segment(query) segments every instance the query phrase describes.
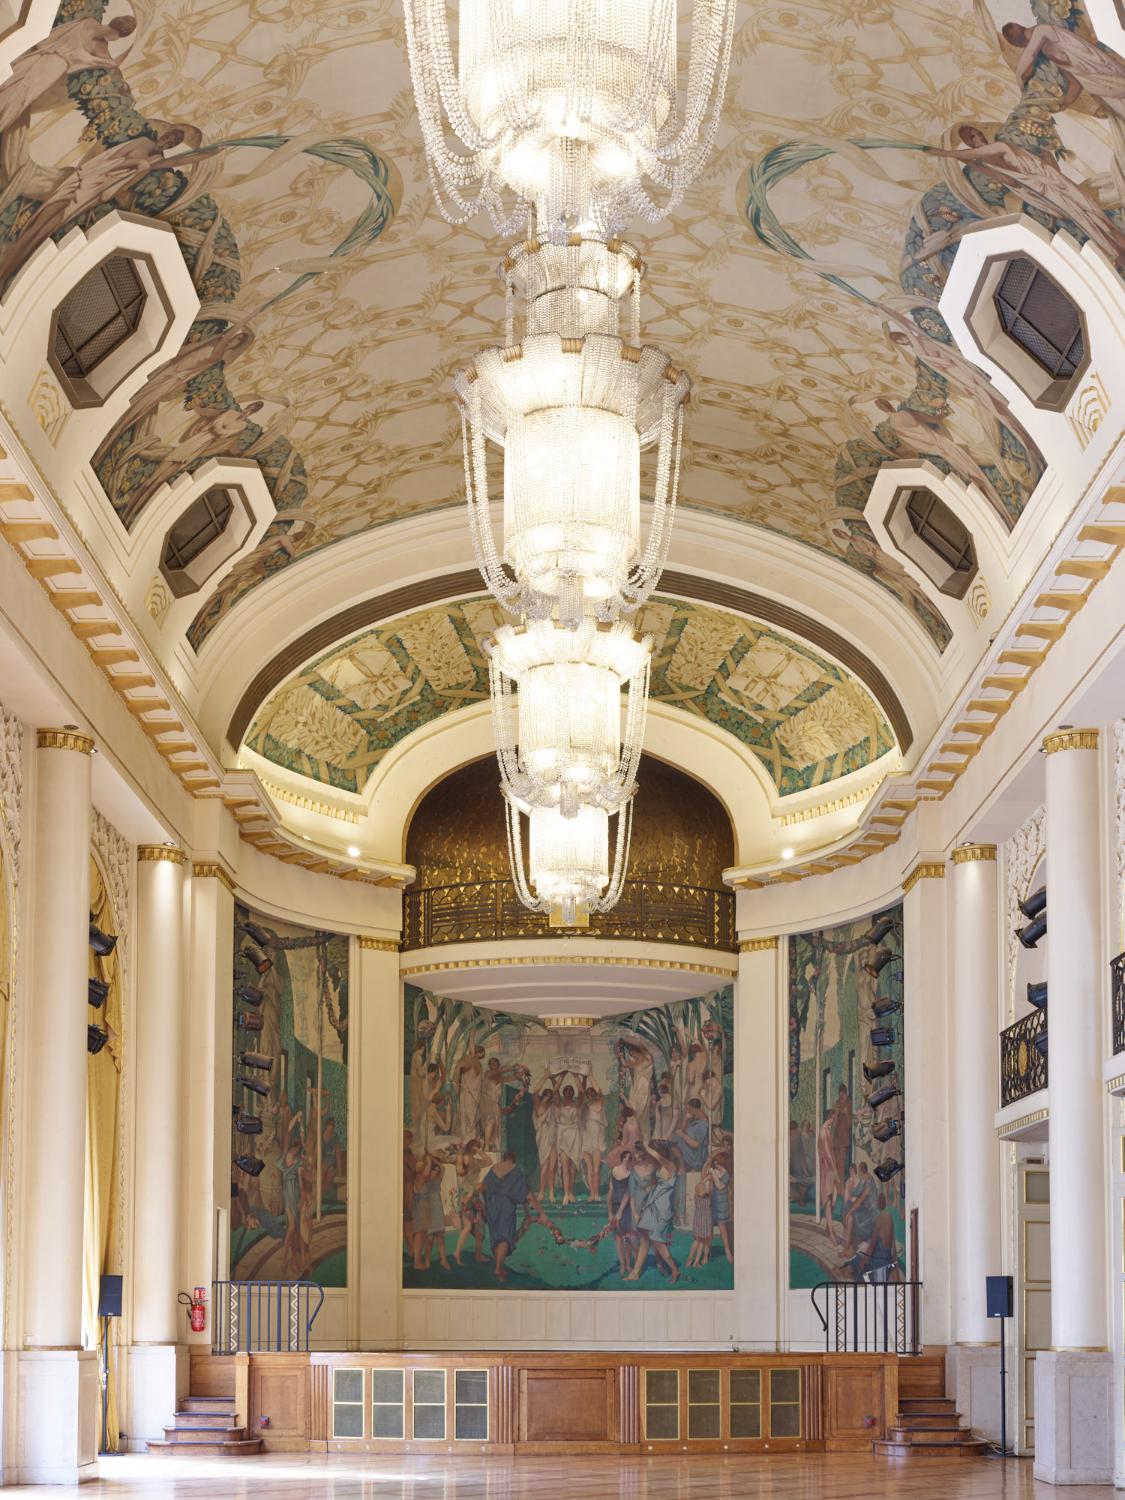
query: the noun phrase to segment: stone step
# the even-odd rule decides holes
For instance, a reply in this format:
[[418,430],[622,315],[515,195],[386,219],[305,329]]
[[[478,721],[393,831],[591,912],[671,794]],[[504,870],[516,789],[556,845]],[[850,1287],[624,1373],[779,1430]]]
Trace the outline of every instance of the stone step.
[[232,1404],[230,1410],[220,1409],[204,1411],[177,1410],[174,1415],[174,1424],[177,1429],[198,1428],[233,1428],[238,1420]]
[[248,1456],[259,1454],[261,1450],[261,1438],[223,1439],[214,1434],[203,1437],[195,1437],[188,1441],[149,1441],[146,1449],[151,1453],[167,1456],[187,1455],[192,1457],[209,1455]]
[[927,1413],[905,1412],[900,1410],[892,1420],[892,1425],[903,1428],[958,1428],[961,1424],[960,1414],[955,1411]]
[[957,1443],[972,1440],[971,1430],[964,1426],[948,1427],[904,1427],[896,1424],[889,1427],[887,1437],[889,1441],[930,1444],[937,1443]]
[[174,1443],[190,1443],[198,1440],[205,1441],[223,1441],[242,1440],[246,1435],[244,1426],[221,1425],[183,1427],[176,1425],[164,1425],[165,1440]]
[[890,1440],[877,1440],[872,1445],[873,1455],[892,1458],[933,1458],[954,1459],[984,1456],[988,1450],[988,1444],[978,1440],[954,1443],[928,1443],[898,1442]]

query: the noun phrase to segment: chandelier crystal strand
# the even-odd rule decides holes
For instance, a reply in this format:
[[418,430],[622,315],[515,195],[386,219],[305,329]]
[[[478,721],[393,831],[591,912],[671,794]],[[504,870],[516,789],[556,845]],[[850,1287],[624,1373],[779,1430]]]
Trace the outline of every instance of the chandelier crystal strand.
[[[631,841],[633,799],[627,800],[617,812],[612,861],[609,856],[609,814],[603,810],[583,808],[576,819],[565,820],[556,808],[523,808],[506,792],[505,801],[509,856],[514,885],[521,903],[531,910],[548,914],[555,925],[570,926],[582,924],[590,913],[610,911],[620,898],[627,868]],[[527,862],[525,858],[522,818],[528,818]]]
[[736,0],[691,0],[691,42],[679,89],[678,0],[459,0],[455,62],[445,0],[404,0],[408,54],[430,173],[439,207],[453,223],[463,222],[482,207],[505,235],[525,226],[532,212],[549,238],[580,227],[607,238],[635,214],[654,223],[673,208],[698,173],[712,145],[727,80]]

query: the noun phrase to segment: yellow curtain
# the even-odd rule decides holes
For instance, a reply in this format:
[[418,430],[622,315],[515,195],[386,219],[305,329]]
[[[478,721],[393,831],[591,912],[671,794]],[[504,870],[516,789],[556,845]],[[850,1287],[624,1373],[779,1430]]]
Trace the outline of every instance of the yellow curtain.
[[3,1099],[7,1074],[6,1068],[10,994],[12,978],[11,968],[12,935],[14,918],[10,890],[5,868],[3,844],[0,840],[0,1100]]
[[[118,1173],[123,1019],[123,1002],[120,959],[117,949],[103,958],[90,952],[90,977],[108,982],[109,990],[103,1007],[86,1011],[89,1020],[108,1032],[109,1040],[99,1053],[88,1055],[85,1212],[83,1262],[83,1331],[87,1348],[100,1347],[101,1324],[97,1314],[101,1274],[121,1274],[118,1232],[122,1208]],[[93,922],[105,932],[118,933],[117,920],[98,864],[91,856],[90,909]],[[118,1450],[119,1434],[116,1394],[116,1356],[121,1320],[110,1320],[107,1444],[109,1451]]]

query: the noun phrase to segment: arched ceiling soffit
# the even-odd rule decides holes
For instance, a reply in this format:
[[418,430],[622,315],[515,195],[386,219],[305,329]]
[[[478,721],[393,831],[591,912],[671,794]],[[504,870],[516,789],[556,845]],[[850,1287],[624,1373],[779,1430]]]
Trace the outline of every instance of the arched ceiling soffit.
[[[498,333],[502,309],[494,269],[502,248],[483,223],[452,231],[435,212],[409,89],[399,0],[263,7],[241,0],[142,7],[130,32],[97,0],[64,0],[53,32],[0,88],[0,287],[47,238],[112,206],[166,220],[178,235],[203,305],[184,349],[150,379],[93,460],[118,516],[130,524],[161,481],[210,457],[249,456],[260,465],[279,512],[264,541],[203,605],[189,632],[197,649],[225,613],[293,560],[357,532],[458,499],[463,481],[449,370]],[[1121,264],[1122,172],[1110,145],[1121,125],[1122,64],[1114,53],[1089,48],[1093,33],[1081,0],[922,0],[908,7],[858,7],[851,0],[771,1],[743,8],[717,151],[673,221],[637,238],[650,263],[644,330],[695,376],[681,502],[777,530],[869,574],[945,645],[950,631],[895,561],[879,550],[861,512],[874,475],[885,460],[923,457],[976,483],[1008,526],[1018,518],[1043,469],[1035,445],[988,383],[956,353],[936,302],[966,226],[1018,210],[1092,240]]]
[[[638,625],[655,640],[650,694],[729,733],[758,756],[782,797],[818,787],[863,768],[896,747],[893,731],[868,691],[855,677],[805,644],[764,625],[699,604],[658,598],[641,610]],[[488,664],[481,644],[505,618],[491,598],[480,597],[424,610],[367,631],[315,661],[276,690],[258,712],[244,740],[245,747],[289,771],[340,790],[359,794],[383,756],[410,733],[452,711],[488,701]]]

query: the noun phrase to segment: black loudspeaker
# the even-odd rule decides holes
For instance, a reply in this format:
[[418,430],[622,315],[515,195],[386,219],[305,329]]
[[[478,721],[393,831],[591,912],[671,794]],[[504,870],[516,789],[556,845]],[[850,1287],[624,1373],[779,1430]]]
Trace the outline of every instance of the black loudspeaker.
[[1009,1276],[987,1276],[986,1281],[986,1294],[987,1314],[988,1318],[1009,1318],[1013,1316],[1013,1278]]
[[122,1317],[122,1287],[123,1279],[121,1275],[102,1275],[100,1279],[98,1317]]

